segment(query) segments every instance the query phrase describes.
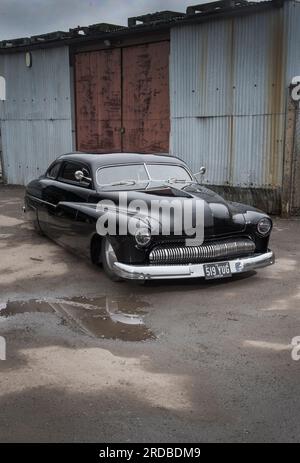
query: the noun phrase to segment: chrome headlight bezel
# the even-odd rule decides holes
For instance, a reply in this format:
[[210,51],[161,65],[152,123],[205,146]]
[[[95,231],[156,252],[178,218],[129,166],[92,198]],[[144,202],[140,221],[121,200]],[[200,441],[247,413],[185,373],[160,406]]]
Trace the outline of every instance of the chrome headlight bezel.
[[147,247],[150,243],[152,238],[151,231],[149,228],[145,227],[142,227],[138,229],[135,234],[135,240],[138,246],[143,248]]
[[267,217],[264,217],[258,221],[257,226],[256,225],[258,235],[265,237],[269,236],[272,230],[273,225],[271,219]]

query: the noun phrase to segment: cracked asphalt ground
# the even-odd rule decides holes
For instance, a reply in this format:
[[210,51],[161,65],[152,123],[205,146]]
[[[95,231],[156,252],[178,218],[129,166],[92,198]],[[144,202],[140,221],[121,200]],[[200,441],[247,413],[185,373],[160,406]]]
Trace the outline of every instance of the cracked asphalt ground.
[[291,359],[291,339],[300,334],[300,269],[300,221],[276,220],[271,245],[277,255],[277,265],[246,276],[220,282],[191,281],[159,282],[141,286],[131,283],[114,283],[108,280],[101,270],[68,253],[45,238],[38,236],[23,222],[21,206],[24,189],[0,186],[0,304],[4,307],[8,301],[23,301],[42,298],[72,298],[79,296],[90,298],[118,299],[120,307],[140,307],[146,325],[157,337],[143,342],[133,342],[96,337],[81,330],[66,319],[48,311],[25,310],[0,317],[0,335],[5,337],[7,345],[7,360],[0,363],[0,442],[54,441],[63,442],[87,441],[108,442],[222,442],[226,441],[249,442],[299,442],[300,430],[300,363]]

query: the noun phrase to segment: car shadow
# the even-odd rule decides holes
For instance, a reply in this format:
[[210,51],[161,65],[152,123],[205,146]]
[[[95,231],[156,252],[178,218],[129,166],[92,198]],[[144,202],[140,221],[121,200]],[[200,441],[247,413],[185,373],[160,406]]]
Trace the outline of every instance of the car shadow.
[[176,290],[195,289],[210,287],[228,286],[234,282],[240,281],[251,278],[257,274],[257,272],[252,270],[253,271],[244,272],[240,274],[235,274],[230,277],[210,280],[207,280],[203,278],[175,279],[155,280],[142,280],[144,281],[127,280],[126,283],[134,287],[155,288],[159,289]]

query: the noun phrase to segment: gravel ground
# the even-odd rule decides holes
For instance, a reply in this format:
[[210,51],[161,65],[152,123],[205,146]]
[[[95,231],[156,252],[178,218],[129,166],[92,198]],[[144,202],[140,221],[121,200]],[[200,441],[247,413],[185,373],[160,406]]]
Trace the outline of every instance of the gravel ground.
[[131,283],[114,283],[108,280],[102,271],[68,253],[45,238],[38,236],[24,223],[21,210],[23,189],[1,186],[0,191],[0,307],[5,307],[7,301],[23,301],[42,298],[73,298],[77,296],[107,300],[117,300],[120,308],[142,311],[145,324],[157,338],[138,342],[107,339],[90,335],[54,312],[27,310],[0,316],[0,335],[6,337],[7,359],[0,362],[0,442],[74,442],[78,441],[117,442],[222,442],[226,441],[249,442],[299,442],[300,428],[300,404],[299,393],[300,363],[291,359],[291,339],[300,334],[299,304],[300,300],[299,266],[300,254],[300,221],[276,220],[271,245],[277,255],[277,265],[242,277],[220,282],[191,281],[157,282],[142,286]]

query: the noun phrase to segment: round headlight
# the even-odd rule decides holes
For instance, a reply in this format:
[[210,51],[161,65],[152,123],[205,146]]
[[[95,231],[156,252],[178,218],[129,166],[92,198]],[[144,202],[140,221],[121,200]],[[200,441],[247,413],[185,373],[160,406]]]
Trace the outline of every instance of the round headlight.
[[150,243],[151,239],[151,233],[149,229],[145,228],[141,228],[139,229],[138,229],[135,235],[135,239],[137,244],[140,246],[144,247],[146,246]]
[[263,236],[267,236],[271,231],[272,227],[272,221],[268,218],[263,218],[258,222],[257,226],[257,230],[259,234]]

